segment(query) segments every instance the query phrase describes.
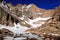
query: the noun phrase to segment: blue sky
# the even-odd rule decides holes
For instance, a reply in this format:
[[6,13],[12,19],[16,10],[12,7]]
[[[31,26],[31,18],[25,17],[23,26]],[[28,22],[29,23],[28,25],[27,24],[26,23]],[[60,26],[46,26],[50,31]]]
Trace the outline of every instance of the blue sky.
[[17,5],[18,3],[23,4],[31,4],[32,3],[36,5],[41,8],[48,9],[52,9],[60,5],[60,0],[4,0],[8,3],[12,3],[13,5]]

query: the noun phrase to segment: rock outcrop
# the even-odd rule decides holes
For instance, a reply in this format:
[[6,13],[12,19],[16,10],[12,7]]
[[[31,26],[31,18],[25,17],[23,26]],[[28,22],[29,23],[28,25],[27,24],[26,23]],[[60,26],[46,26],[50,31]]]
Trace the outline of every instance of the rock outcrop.
[[11,36],[13,36],[14,35],[12,31],[11,33],[11,31],[4,28],[2,29],[0,29],[0,37]]

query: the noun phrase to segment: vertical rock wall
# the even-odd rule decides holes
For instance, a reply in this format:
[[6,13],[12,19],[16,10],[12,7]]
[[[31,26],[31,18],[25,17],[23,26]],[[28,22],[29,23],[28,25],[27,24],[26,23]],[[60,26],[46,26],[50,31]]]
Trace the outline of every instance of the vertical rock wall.
[[15,21],[16,24],[17,22],[18,24],[18,20],[17,20],[10,15],[0,8],[0,24],[8,26],[13,26]]

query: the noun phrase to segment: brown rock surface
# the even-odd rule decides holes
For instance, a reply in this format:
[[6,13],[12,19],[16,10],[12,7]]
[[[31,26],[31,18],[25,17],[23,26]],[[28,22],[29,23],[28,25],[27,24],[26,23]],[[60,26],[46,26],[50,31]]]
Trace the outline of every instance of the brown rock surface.
[[13,36],[14,35],[13,32],[12,32],[7,29],[3,29],[5,28],[1,29],[0,30],[0,37],[9,36]]
[[49,35],[47,34],[56,34],[60,35],[60,10],[59,12],[60,8],[59,7],[55,9],[54,12],[54,13],[51,19],[50,19],[44,24],[40,27],[36,28],[34,28],[27,30],[27,32],[31,32],[39,35],[43,34],[41,35],[45,34]]

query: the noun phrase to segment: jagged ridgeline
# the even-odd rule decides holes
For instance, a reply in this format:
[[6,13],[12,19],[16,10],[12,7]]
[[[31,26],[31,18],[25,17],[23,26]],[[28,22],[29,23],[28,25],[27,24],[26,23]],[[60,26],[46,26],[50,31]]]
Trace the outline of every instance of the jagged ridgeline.
[[24,21],[18,18],[18,16],[6,9],[2,7],[0,7],[0,24],[8,26],[14,26],[14,23],[17,23],[15,24],[19,23],[23,26],[31,27],[30,26],[30,25],[26,23],[25,24],[23,23]]

